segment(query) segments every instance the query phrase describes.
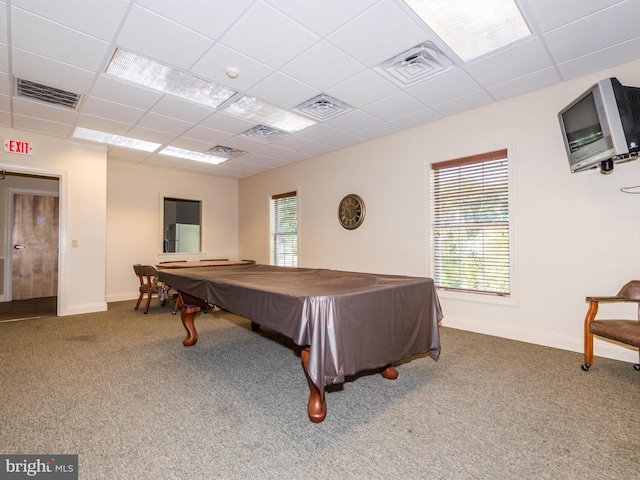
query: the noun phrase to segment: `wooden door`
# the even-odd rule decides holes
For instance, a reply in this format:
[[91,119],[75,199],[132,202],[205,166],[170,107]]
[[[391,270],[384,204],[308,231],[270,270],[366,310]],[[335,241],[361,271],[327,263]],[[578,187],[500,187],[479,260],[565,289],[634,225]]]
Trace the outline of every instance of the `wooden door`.
[[59,213],[59,206],[58,197],[23,194],[14,194],[13,213],[12,250],[12,299],[16,300],[57,296],[58,265]]

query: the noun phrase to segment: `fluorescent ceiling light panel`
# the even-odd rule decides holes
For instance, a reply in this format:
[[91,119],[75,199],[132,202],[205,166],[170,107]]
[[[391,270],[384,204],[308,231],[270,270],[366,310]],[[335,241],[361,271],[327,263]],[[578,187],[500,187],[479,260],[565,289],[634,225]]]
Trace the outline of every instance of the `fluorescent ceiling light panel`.
[[200,152],[182,149],[174,147],[169,146],[158,152],[159,154],[181,158],[200,162],[212,164],[216,165],[223,162],[227,160],[226,158],[215,156]]
[[244,96],[223,111],[261,124],[268,125],[289,133],[293,133],[304,129],[316,123],[315,121],[309,119],[278,108],[265,103],[253,97],[248,96]]
[[450,47],[463,62],[468,61],[506,46],[532,34],[517,5],[514,0],[404,0],[409,7]]
[[212,82],[195,76],[191,74],[118,48],[115,53],[106,71],[107,74],[156,90],[211,107],[216,108],[238,92]]
[[160,144],[112,134],[78,127],[73,133],[72,138],[82,139],[117,146],[150,152],[154,151],[162,145]]

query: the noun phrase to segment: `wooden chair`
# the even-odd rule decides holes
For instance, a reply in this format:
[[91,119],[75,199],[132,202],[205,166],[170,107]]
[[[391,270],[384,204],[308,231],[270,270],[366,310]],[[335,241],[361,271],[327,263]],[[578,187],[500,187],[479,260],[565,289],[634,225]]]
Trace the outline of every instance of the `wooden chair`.
[[[600,297],[585,297],[589,305],[584,324],[584,363],[581,370],[588,371],[593,363],[593,336],[595,335],[640,348],[640,280],[634,280],[625,284],[616,296]],[[613,303],[615,302],[633,302],[637,304],[638,310],[638,320],[624,319],[596,319],[599,303]],[[634,365],[635,370],[640,370],[640,363]]]
[[[139,296],[134,310],[138,310],[141,302],[146,293],[147,297],[146,304],[143,314],[147,314],[149,309],[152,296],[155,295],[160,299],[159,295],[160,288],[157,281],[157,270],[154,266],[150,265],[135,264],[133,267],[135,274],[138,276],[140,284],[139,289]],[[161,301],[161,305],[164,306],[166,299]]]

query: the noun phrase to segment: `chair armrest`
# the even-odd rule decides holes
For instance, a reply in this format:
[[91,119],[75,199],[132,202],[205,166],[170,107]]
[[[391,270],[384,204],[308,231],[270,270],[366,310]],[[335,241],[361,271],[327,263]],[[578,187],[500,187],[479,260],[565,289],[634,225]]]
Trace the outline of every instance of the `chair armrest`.
[[584,300],[587,302],[611,303],[618,302],[628,302],[632,300],[628,300],[621,296],[589,296]]

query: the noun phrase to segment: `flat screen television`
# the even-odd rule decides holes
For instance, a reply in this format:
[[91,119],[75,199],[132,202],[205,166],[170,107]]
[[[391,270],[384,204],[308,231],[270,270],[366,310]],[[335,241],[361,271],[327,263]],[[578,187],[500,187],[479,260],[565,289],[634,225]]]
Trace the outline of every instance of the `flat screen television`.
[[608,78],[600,81],[581,95],[558,114],[570,167],[572,173],[593,168],[600,167],[602,173],[611,173],[614,163],[630,160],[640,152],[640,88],[623,86],[616,78]]

